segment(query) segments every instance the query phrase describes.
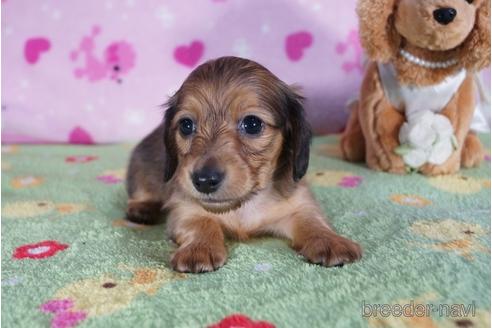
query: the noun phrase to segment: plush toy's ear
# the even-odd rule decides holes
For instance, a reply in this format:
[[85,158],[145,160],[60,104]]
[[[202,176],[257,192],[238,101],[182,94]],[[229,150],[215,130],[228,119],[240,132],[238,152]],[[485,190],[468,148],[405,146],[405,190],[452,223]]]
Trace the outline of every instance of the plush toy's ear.
[[178,163],[177,150],[175,134],[173,131],[171,124],[175,115],[177,111],[177,93],[167,102],[166,106],[167,108],[164,117],[164,143],[165,149],[164,172],[164,178],[165,182],[169,181],[175,173]]
[[491,0],[483,0],[477,9],[475,25],[473,29],[465,41],[460,47],[460,60],[464,67],[470,70],[477,71],[486,67],[490,66],[491,47],[490,22],[491,16],[490,18]]
[[274,179],[287,186],[302,179],[306,173],[308,168],[310,151],[310,145],[312,134],[310,126],[305,117],[302,103],[303,97],[297,94],[293,88],[286,87],[283,93],[282,115],[284,119],[283,129],[282,133],[284,137],[282,148],[278,161]]
[[397,54],[400,42],[400,38],[394,26],[394,22],[395,0],[359,0],[357,7],[357,12],[359,19],[359,31],[361,42],[369,58],[374,61],[383,62],[387,62]]

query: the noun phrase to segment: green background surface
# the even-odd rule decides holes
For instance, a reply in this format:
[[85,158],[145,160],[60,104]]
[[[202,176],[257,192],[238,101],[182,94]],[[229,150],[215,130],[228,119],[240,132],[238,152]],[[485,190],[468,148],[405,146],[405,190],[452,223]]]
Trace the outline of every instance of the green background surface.
[[[347,163],[338,158],[335,136],[314,139],[309,179],[317,199],[339,233],[359,242],[365,251],[362,261],[342,268],[325,268],[307,263],[290,249],[286,241],[271,238],[257,239],[244,243],[228,242],[229,256],[227,264],[216,272],[198,275],[174,276],[169,270],[169,257],[175,246],[165,237],[164,226],[142,227],[127,225],[115,220],[123,219],[126,199],[123,182],[118,182],[132,146],[124,145],[84,147],[62,146],[4,146],[2,150],[2,324],[6,327],[55,327],[55,314],[41,312],[39,307],[73,284],[80,284],[78,294],[73,297],[74,311],[88,311],[97,307],[100,286],[84,287],[83,281],[109,276],[118,284],[130,281],[135,273],[132,268],[144,268],[168,274],[171,278],[161,283],[151,292],[137,292],[129,301],[106,314],[88,316],[77,324],[82,327],[205,327],[235,313],[242,313],[254,320],[268,321],[279,327],[313,327],[404,326],[406,320],[426,320],[439,327],[452,327],[458,319],[440,317],[381,320],[363,318],[361,304],[392,304],[420,300],[424,303],[443,304],[475,304],[477,315],[471,319],[478,326],[484,325],[480,318],[490,313],[490,161],[485,161],[479,169],[464,170],[438,188],[430,179],[417,174],[398,176],[368,170],[364,165]],[[16,247],[51,240],[68,245],[66,249],[44,259],[14,259]],[[471,233],[451,235],[446,231],[434,238],[418,233],[412,227],[420,222],[437,225],[446,219],[459,227],[471,227]],[[54,208],[50,211],[29,215],[14,210],[27,202],[43,202]],[[91,155],[99,158],[86,163],[69,163],[65,158],[75,155]],[[107,307],[120,301],[124,288],[113,288]],[[459,191],[453,190],[454,179],[469,181]],[[353,179],[360,181],[348,186],[342,181]],[[490,148],[489,136],[481,136],[484,143]],[[113,183],[105,183],[109,174]],[[462,245],[456,249],[445,245]],[[90,302],[82,304],[82,298]]]

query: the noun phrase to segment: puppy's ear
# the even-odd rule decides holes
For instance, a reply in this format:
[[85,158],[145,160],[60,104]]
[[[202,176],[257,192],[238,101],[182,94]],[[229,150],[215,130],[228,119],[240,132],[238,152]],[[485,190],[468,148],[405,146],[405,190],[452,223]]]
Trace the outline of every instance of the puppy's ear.
[[394,26],[394,20],[395,0],[359,0],[357,6],[357,12],[359,19],[359,32],[361,42],[369,58],[374,61],[387,62],[396,55],[400,44],[400,38]]
[[277,169],[275,173],[275,180],[280,181],[287,179],[296,182],[302,179],[308,169],[310,150],[310,145],[312,134],[310,126],[305,117],[302,103],[304,99],[290,88],[286,87],[284,93],[283,114],[285,121],[283,132],[284,139],[281,153],[278,160]]
[[490,66],[491,47],[490,34],[490,14],[491,0],[483,0],[478,5],[476,16],[475,25],[473,29],[465,41],[460,47],[460,61],[467,69],[476,71]]
[[175,95],[169,99],[165,106],[167,107],[164,117],[164,141],[165,149],[164,172],[164,177],[165,183],[171,179],[175,172],[178,164],[177,149],[175,134],[173,130],[171,125],[174,117],[177,111],[177,95]]

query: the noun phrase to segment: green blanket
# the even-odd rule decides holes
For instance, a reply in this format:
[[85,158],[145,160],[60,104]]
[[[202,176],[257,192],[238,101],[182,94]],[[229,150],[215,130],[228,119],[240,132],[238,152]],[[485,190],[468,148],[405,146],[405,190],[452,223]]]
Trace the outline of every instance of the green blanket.
[[[365,166],[341,161],[335,136],[314,139],[308,179],[317,198],[338,232],[359,242],[365,251],[362,261],[342,268],[325,268],[307,263],[291,249],[286,241],[272,238],[257,239],[244,243],[228,242],[229,259],[226,265],[216,272],[198,275],[173,273],[169,268],[169,258],[175,246],[166,238],[163,225],[150,227],[132,224],[123,220],[126,198],[123,181],[130,145],[84,147],[56,146],[2,146],[2,324],[8,327],[203,327],[220,323],[217,327],[357,327],[484,327],[490,325],[490,152],[481,168],[461,171],[459,175],[433,178],[418,175],[398,176],[368,170]],[[484,143],[490,148],[489,136],[481,136]]]

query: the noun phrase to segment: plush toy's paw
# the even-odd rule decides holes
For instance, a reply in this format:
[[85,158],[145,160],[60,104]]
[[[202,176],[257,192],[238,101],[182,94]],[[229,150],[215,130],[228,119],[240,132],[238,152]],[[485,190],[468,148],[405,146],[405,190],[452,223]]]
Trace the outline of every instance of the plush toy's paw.
[[407,173],[405,164],[400,156],[396,155],[391,155],[389,156],[385,155],[381,155],[381,157],[376,157],[374,156],[366,158],[366,160],[368,167],[376,171],[386,172],[394,174],[398,174],[402,175]]
[[351,162],[360,162],[364,161],[365,155],[365,142],[362,133],[356,132],[358,133],[344,133],[341,138],[340,142],[340,146],[344,159]]
[[483,147],[478,137],[474,133],[469,133],[466,138],[464,142],[461,158],[462,166],[466,168],[478,167],[483,160],[484,156],[484,152]]
[[181,248],[176,251],[171,260],[171,264],[174,270],[180,272],[202,273],[216,270],[225,264],[227,257],[227,253],[225,245],[218,245],[192,244]]
[[458,172],[460,168],[460,158],[454,154],[443,164],[439,165],[430,164],[428,163],[419,168],[419,171],[423,174],[429,176],[445,175],[454,174]]
[[308,261],[312,263],[330,267],[335,266],[340,266],[357,261],[362,257],[362,251],[360,246],[356,243],[350,240],[335,234],[330,234],[325,236],[321,235],[310,239],[301,247],[296,248],[301,255],[305,257]]

